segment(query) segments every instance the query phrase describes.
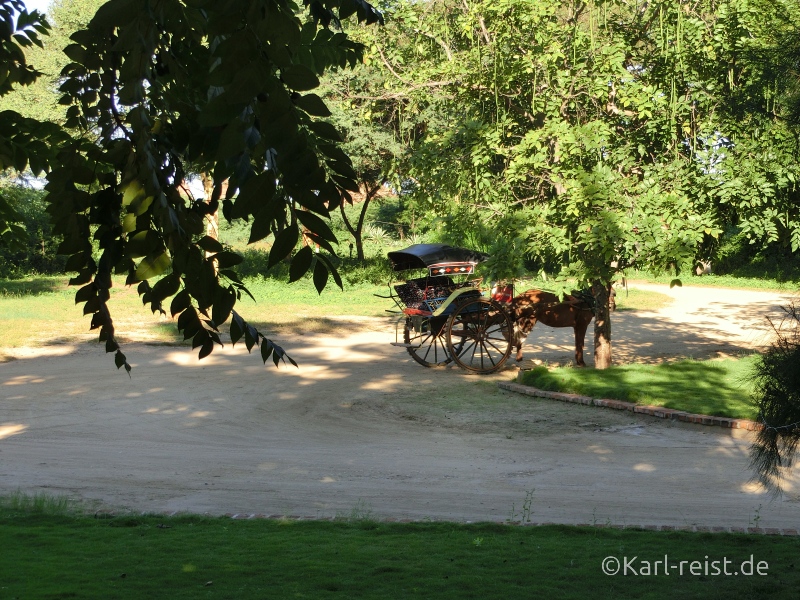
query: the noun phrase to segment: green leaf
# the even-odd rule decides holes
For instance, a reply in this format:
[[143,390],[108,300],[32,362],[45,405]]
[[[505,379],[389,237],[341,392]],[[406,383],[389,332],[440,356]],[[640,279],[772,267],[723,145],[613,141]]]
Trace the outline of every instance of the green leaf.
[[261,356],[264,363],[268,360],[273,351],[273,347],[270,341],[266,338],[262,340],[260,350]]
[[235,266],[243,262],[243,257],[238,253],[229,251],[225,251],[217,254],[215,258],[220,269],[226,269],[230,267]]
[[320,295],[327,285],[328,277],[328,271],[320,260],[317,260],[314,265],[313,280],[315,287]]
[[162,274],[171,267],[171,260],[169,256],[165,251],[160,254],[155,256],[147,256],[140,262],[135,271],[135,276],[138,281],[142,281]]
[[198,355],[198,358],[202,360],[204,358],[211,354],[213,350],[214,344],[213,340],[209,339],[204,342]]
[[69,257],[65,265],[64,270],[70,272],[77,272],[81,270],[86,264],[91,257],[88,253],[84,252],[79,252]]
[[316,94],[308,94],[294,98],[294,103],[300,108],[310,115],[321,117],[327,117],[331,116],[331,112],[321,98]]
[[131,367],[127,361],[126,357],[121,351],[117,350],[115,356],[115,364],[118,369],[124,367],[127,373],[131,373]]
[[234,202],[233,208],[231,212],[231,217],[235,219],[248,217],[250,215],[258,214],[262,208],[273,203],[276,186],[275,182],[276,178],[274,173],[269,171],[265,171],[254,177],[249,178],[244,184]]
[[672,279],[670,282],[670,288],[676,287],[682,287],[682,281],[679,279]]
[[307,124],[308,128],[319,137],[336,142],[342,142],[344,141],[341,135],[333,125],[325,121],[315,121]]
[[209,253],[215,253],[222,252],[224,249],[221,243],[216,239],[210,236],[206,235],[197,242],[197,245],[201,247],[204,250]]
[[214,302],[212,309],[212,321],[217,328],[228,320],[236,301],[236,295],[232,287],[225,288],[219,287],[215,293]]
[[153,294],[159,302],[177,293],[180,287],[181,279],[179,275],[175,273],[171,273],[160,280],[153,286]]
[[339,243],[336,237],[330,229],[326,222],[316,215],[308,211],[304,211],[300,210],[295,212],[298,219],[308,230],[333,243]]
[[191,297],[188,291],[185,289],[176,294],[171,303],[170,308],[171,316],[174,318],[176,314],[180,313],[191,307]]
[[268,268],[272,267],[282,260],[289,256],[292,252],[297,244],[299,236],[297,227],[289,225],[283,231],[278,234],[272,247],[269,254],[268,264]]
[[241,338],[244,334],[244,326],[241,317],[234,311],[232,311],[232,316],[230,328],[230,333],[232,344],[235,345]]
[[281,70],[281,78],[288,88],[297,91],[304,91],[311,90],[319,86],[319,80],[314,72],[304,65],[296,64]]
[[97,295],[97,291],[96,287],[94,283],[90,283],[79,289],[75,296],[75,304],[86,302]]
[[290,283],[298,280],[310,269],[313,258],[313,252],[310,246],[305,246],[299,251],[295,255],[292,260],[289,271],[289,279]]
[[323,261],[328,270],[333,278],[337,286],[341,289],[343,289],[343,284],[338,272],[328,258],[323,255],[318,255],[317,258],[322,261]]

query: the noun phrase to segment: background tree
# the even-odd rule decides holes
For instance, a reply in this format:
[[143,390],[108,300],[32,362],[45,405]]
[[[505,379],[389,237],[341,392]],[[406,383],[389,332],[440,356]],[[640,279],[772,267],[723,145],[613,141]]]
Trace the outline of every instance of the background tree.
[[[358,260],[365,260],[363,239],[366,214],[372,201],[388,192],[385,186],[391,182],[399,189],[399,182],[392,182],[398,162],[402,157],[405,149],[393,128],[393,116],[391,111],[375,105],[366,94],[381,76],[379,70],[363,64],[358,64],[351,69],[331,73],[324,78],[321,92],[331,111],[331,121],[343,135],[342,149],[351,159],[359,188],[358,192],[346,192],[339,207],[344,224],[353,238]],[[352,222],[344,210],[347,203],[360,205],[356,221]]]
[[387,30],[370,38],[368,59],[382,64],[387,74],[383,88],[373,94],[395,99],[406,113],[437,115],[418,126],[406,174],[418,183],[414,198],[421,212],[439,217],[444,236],[492,251],[522,237],[529,263],[591,287],[596,298],[595,365],[601,368],[611,363],[610,322],[607,313],[609,285],[629,268],[677,272],[714,246],[725,225],[738,227],[757,241],[796,231],[794,191],[796,140],[774,112],[774,73],[758,59],[758,46],[769,43],[771,22],[790,28],[791,4],[740,0],[686,3],[674,0],[634,3],[612,0],[531,3],[440,0],[422,5],[411,3],[392,4]]
[[47,20],[49,25],[48,34],[42,46],[32,45],[25,49],[28,62],[34,65],[41,74],[34,82],[0,99],[0,109],[13,110],[28,118],[64,124],[65,119],[65,107],[59,105],[58,101],[61,94],[57,91],[60,84],[60,72],[71,61],[63,52],[64,48],[71,43],[69,36],[74,32],[85,27],[104,0],[54,0],[48,8]]
[[[27,49],[42,45],[41,36],[48,34],[49,24],[38,11],[28,12],[20,0],[0,0],[0,100],[23,87],[32,85],[42,74],[29,63],[26,54]],[[55,155],[57,145],[66,138],[60,128],[48,123],[42,123],[0,106],[0,171],[5,172],[10,169],[22,172],[28,167],[37,174],[48,168]],[[25,218],[15,207],[3,185],[0,189],[0,244],[12,250],[25,250],[27,235],[21,223]]]

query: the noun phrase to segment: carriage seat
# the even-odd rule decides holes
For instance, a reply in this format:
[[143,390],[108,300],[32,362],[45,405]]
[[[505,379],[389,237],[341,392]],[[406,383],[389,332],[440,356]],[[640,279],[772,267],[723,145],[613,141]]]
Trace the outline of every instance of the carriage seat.
[[429,310],[426,301],[437,297],[448,296],[453,288],[454,284],[451,277],[447,276],[436,276],[432,277],[426,277],[408,280],[405,284],[394,285],[395,292],[407,308],[417,310]]
[[405,313],[412,315],[428,315],[436,310],[441,303],[457,289],[468,286],[478,288],[481,279],[476,279],[463,283],[455,284],[450,276],[434,276],[409,280],[404,284],[393,286],[400,300],[406,305]]

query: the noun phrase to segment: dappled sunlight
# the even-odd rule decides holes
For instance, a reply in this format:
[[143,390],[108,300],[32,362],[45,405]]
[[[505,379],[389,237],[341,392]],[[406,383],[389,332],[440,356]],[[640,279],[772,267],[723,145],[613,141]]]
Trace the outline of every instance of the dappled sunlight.
[[182,405],[174,406],[170,405],[163,407],[150,407],[142,411],[143,413],[150,414],[155,414],[174,415],[183,413],[187,413],[194,408],[187,405]]
[[3,385],[8,386],[26,385],[31,384],[44,383],[49,379],[45,377],[30,375],[20,375],[7,380],[3,381]]
[[202,360],[198,360],[197,351],[185,348],[180,350],[171,351],[162,356],[157,359],[149,361],[149,364],[154,365],[160,364],[165,360],[181,367],[196,368],[202,368],[210,366],[229,365],[233,364],[230,359],[223,353],[222,349],[218,349],[209,356]]
[[25,424],[11,423],[4,423],[0,425],[0,440],[8,438],[12,436],[20,434],[27,430],[29,426]]
[[53,357],[67,356],[75,352],[77,346],[61,341],[59,343],[46,346],[31,346],[3,348],[3,353],[15,359],[31,359]]
[[611,459],[610,455],[614,453],[610,448],[602,447],[597,445],[587,446],[587,450],[597,455],[597,459],[601,462],[609,462]]
[[[767,493],[768,491],[764,486],[757,482],[749,481],[741,484],[739,487],[740,491],[747,494],[760,495]],[[784,491],[791,491],[785,488],[784,488]]]
[[191,418],[205,418],[213,416],[214,414],[216,414],[211,411],[195,411],[187,415]]
[[[392,515],[437,516],[505,518],[514,501],[519,506],[526,489],[536,489],[537,519],[561,520],[597,504],[640,519],[649,510],[654,517],[720,512],[719,520],[759,504],[763,490],[746,483],[748,439],[733,430],[675,424],[628,413],[513,396],[497,390],[497,381],[510,381],[518,368],[512,359],[507,370],[480,377],[453,366],[429,370],[415,363],[404,348],[391,346],[396,337],[393,326],[373,318],[347,325],[345,316],[339,329],[274,338],[300,366],[263,364],[258,347],[250,355],[242,344],[227,344],[202,361],[187,347],[129,345],[123,350],[136,367],[130,376],[114,368],[113,357],[85,349],[66,359],[10,362],[0,366],[0,395],[7,423],[0,425],[0,439],[17,436],[19,441],[3,443],[3,465],[14,449],[12,465],[35,487],[45,473],[55,485],[145,510],[189,509],[219,513],[247,508],[252,512],[314,514],[312,506],[348,503],[365,496]],[[662,313],[629,311],[611,316],[615,362],[663,362],[679,356],[737,355],[748,349],[746,336],[669,319]],[[536,326],[525,348],[526,359],[571,362],[574,351],[572,331]],[[699,375],[678,374],[705,396],[720,388],[717,366]],[[783,504],[785,512],[800,510],[798,505]],[[591,328],[586,357],[591,357]]]
[[405,383],[405,378],[398,374],[391,374],[380,381],[374,381],[363,384],[360,389],[366,390],[387,391],[392,391],[398,388]]
[[726,444],[713,449],[712,453],[729,458],[746,457],[750,454],[748,448],[740,445]]

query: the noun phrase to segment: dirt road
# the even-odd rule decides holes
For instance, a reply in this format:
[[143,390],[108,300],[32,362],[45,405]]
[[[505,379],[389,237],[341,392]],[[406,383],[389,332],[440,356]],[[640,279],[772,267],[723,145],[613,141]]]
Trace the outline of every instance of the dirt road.
[[[241,348],[226,348],[200,363],[186,348],[132,345],[124,349],[135,368],[132,378],[114,369],[113,360],[94,345],[18,352],[18,359],[0,365],[0,495],[16,490],[64,494],[116,509],[315,516],[362,516],[467,520],[531,519],[536,522],[800,527],[800,479],[792,478],[782,499],[773,500],[748,481],[748,438],[716,428],[678,424],[612,411],[534,399],[497,390],[496,381],[514,378],[515,368],[489,377],[470,376],[455,368],[427,370],[414,363],[402,349],[390,346],[395,331],[387,320],[361,318],[297,340],[284,340],[300,367],[265,368]],[[778,316],[784,297],[763,292],[657,287],[677,300],[658,313],[621,312],[614,315],[614,349],[617,360],[659,361],[680,356],[704,357],[736,354],[768,341],[766,315]],[[572,355],[571,331],[535,328],[525,357],[566,363]]]

